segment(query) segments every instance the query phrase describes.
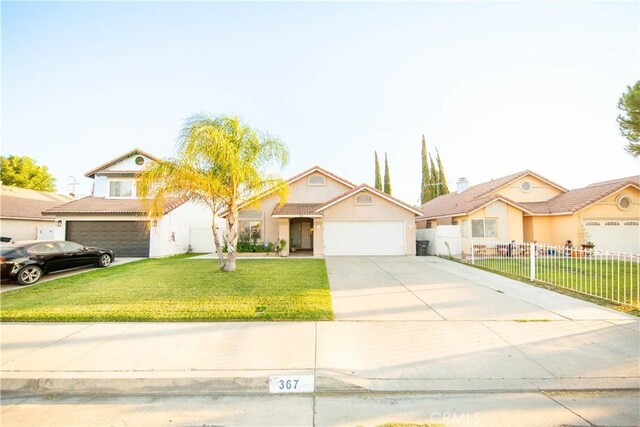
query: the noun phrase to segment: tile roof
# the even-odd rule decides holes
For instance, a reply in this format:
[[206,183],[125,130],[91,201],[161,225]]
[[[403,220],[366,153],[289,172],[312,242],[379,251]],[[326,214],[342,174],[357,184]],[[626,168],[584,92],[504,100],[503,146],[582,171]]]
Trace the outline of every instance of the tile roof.
[[326,202],[321,204],[317,209],[318,212],[323,210],[333,205],[350,196],[362,191],[369,191],[398,205],[417,214],[421,214],[420,213],[419,209],[408,204],[394,197],[366,184],[361,184],[353,189],[346,192]]
[[546,202],[520,203],[536,214],[551,214],[574,213],[630,185],[640,188],[640,176],[633,176],[614,180],[604,181],[599,183],[595,183],[583,188],[568,191],[553,198]]
[[[144,151],[137,148],[134,149],[107,162],[85,173],[85,176],[89,178],[93,178],[97,172],[99,172],[103,169],[105,169],[119,162],[136,154],[142,155],[154,161],[159,162],[162,160]],[[140,171],[136,171],[137,174]]]
[[[52,208],[45,211],[44,215],[84,214],[96,215],[103,214],[147,214],[147,209],[142,201],[138,199],[109,199],[102,197],[97,197],[89,196],[63,205]],[[170,198],[165,201],[163,213],[166,214],[185,203],[187,199],[177,198]]]
[[73,200],[73,197],[54,193],[39,191],[8,186],[3,186],[0,195],[0,217],[6,219],[21,219],[44,220],[50,220],[50,218],[42,216],[42,212],[48,209],[55,207]]
[[[286,182],[290,185],[297,181],[314,172],[318,171],[337,181],[342,183],[348,187],[354,188],[357,186],[349,181],[339,176],[332,173],[321,167],[316,165],[302,172],[297,174],[286,180]],[[275,192],[275,188],[267,190],[239,203],[238,207],[240,210],[247,206],[268,196]],[[227,213],[226,211],[219,216],[225,217]]]
[[[500,199],[520,208],[528,213],[536,215],[568,213],[576,212],[593,203],[630,184],[640,187],[640,176],[617,179],[593,184],[580,189],[567,191],[562,187],[530,171],[527,170],[471,187],[462,193],[451,193],[441,196],[422,205],[421,209],[424,214],[420,219],[443,217],[468,214],[495,200]],[[490,193],[527,174],[531,174],[563,190],[563,193],[547,201],[531,202],[515,202],[497,194]]]
[[273,216],[312,216],[321,216],[315,211],[323,204],[313,203],[286,203],[281,206],[276,205],[272,213]]

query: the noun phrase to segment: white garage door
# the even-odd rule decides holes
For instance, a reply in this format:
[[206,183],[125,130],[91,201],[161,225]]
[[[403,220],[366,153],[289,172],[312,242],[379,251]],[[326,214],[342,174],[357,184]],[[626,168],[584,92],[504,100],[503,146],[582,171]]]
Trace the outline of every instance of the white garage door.
[[404,238],[404,222],[324,222],[324,255],[405,255]]
[[596,250],[612,252],[631,253],[635,254],[640,253],[640,222],[631,220],[594,220],[585,222],[585,229],[589,236],[590,240],[594,242]]

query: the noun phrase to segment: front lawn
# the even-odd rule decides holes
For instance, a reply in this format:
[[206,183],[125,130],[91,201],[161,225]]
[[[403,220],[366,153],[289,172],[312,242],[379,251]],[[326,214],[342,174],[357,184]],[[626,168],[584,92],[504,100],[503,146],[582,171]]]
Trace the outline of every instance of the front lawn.
[[62,278],[0,295],[0,312],[2,321],[199,321],[238,320],[332,320],[333,315],[325,261],[320,259],[237,260],[238,271],[224,274],[218,270],[217,260],[197,260],[184,256],[162,259],[151,259],[97,270],[75,276]]

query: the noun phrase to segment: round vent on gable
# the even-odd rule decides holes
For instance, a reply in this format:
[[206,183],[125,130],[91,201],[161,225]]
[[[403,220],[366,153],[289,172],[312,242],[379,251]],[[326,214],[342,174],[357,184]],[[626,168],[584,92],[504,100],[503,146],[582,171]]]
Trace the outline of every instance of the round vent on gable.
[[143,164],[145,160],[144,159],[142,156],[137,156],[135,159],[135,164],[139,166]]
[[628,196],[622,195],[617,198],[616,203],[619,209],[623,210],[627,210],[630,208],[631,204],[631,200]]
[[530,191],[532,187],[531,183],[527,181],[523,181],[520,185],[520,189],[524,192],[528,192]]

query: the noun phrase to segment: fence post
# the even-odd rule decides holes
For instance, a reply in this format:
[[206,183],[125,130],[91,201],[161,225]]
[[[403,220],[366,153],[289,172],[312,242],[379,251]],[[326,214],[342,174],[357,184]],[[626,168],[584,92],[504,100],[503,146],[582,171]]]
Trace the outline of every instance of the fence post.
[[472,265],[475,265],[475,242],[473,238],[472,237],[471,244],[471,261]]
[[530,279],[531,281],[535,281],[536,277],[536,244],[531,242],[530,247]]

